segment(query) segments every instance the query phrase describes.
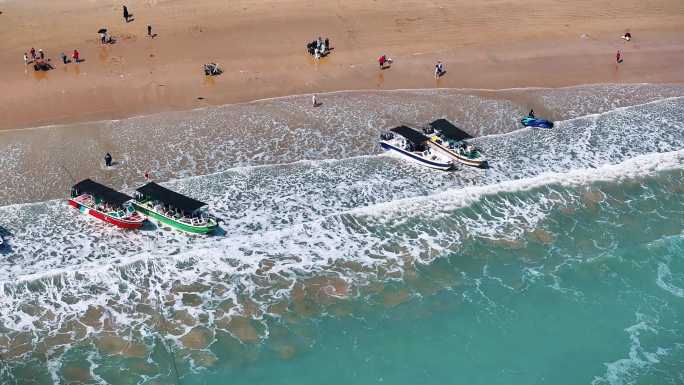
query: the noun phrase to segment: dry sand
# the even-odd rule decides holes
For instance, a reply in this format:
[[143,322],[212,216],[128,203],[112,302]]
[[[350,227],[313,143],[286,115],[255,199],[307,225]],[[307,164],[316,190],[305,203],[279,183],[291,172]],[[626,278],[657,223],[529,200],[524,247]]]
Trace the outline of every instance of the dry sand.
[[[0,98],[0,129],[125,117],[161,111],[180,110],[293,94],[352,89],[388,89],[441,87],[492,88],[552,86],[608,82],[684,82],[684,3],[680,0],[565,1],[553,0],[529,0],[522,2],[495,0],[478,1],[324,0],[229,0],[138,0],[126,2],[134,20],[128,24],[123,21],[120,1],[12,0],[0,3],[0,67],[0,83],[5,91]],[[44,49],[57,68],[46,73],[37,73],[23,65],[22,55],[32,47]],[[333,54],[317,63],[305,52],[305,43],[320,35],[331,38]],[[218,61],[226,71],[222,76],[207,79],[201,71],[203,62]],[[70,53],[75,47],[80,50],[84,63],[63,65],[58,58],[60,52]],[[117,40],[115,45],[101,46],[96,31],[105,26]],[[395,59],[392,69],[380,71],[375,60],[383,52]],[[435,60],[445,61],[448,73],[437,81],[432,73]],[[615,50],[622,49],[626,60],[619,66],[615,62]],[[151,24],[158,36],[153,39],[146,37],[146,24]],[[628,44],[618,37],[629,30],[635,38]]]

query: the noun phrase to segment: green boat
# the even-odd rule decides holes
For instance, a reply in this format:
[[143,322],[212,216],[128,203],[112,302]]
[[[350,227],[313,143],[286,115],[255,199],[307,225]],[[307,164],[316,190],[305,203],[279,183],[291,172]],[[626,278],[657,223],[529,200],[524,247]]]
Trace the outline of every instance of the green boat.
[[215,230],[218,226],[217,220],[206,212],[206,203],[201,202],[163,187],[153,182],[150,182],[136,190],[135,199],[132,203],[136,210],[148,217],[150,219],[155,219],[176,229],[191,233],[207,234]]

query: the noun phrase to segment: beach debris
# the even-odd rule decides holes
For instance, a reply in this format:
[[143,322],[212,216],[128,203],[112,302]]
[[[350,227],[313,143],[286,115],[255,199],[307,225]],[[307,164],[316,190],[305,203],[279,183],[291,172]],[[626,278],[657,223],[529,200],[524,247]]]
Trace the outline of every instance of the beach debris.
[[218,64],[214,63],[208,63],[203,65],[205,75],[208,76],[215,76],[219,75],[223,73],[223,71],[219,66]]

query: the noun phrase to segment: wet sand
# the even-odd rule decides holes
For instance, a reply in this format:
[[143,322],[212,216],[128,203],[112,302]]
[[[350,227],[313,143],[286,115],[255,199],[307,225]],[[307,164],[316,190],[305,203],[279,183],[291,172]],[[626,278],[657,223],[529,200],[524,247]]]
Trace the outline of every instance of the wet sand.
[[[64,0],[45,2],[11,0],[1,4],[0,39],[4,44],[0,56],[0,83],[9,91],[0,96],[0,129],[119,118],[152,113],[248,101],[256,99],[324,91],[419,88],[495,88],[568,85],[593,83],[684,82],[684,3],[674,0],[609,2],[604,0],[560,3],[549,0],[529,0],[525,4],[490,1],[473,3],[460,0],[452,2],[370,1],[234,1],[204,0],[197,2],[154,0],[126,2],[134,20],[126,24],[122,18],[120,1],[75,2]],[[56,68],[46,73],[37,73],[23,65],[22,54],[32,47],[44,49]],[[305,51],[305,44],[319,35],[330,38],[335,51],[317,64]],[[213,79],[203,76],[201,64],[213,61],[220,63],[226,73]],[[78,47],[84,63],[63,65],[58,59],[59,52],[69,53]],[[374,59],[384,52],[396,60],[391,69],[380,71]],[[97,29],[107,27],[117,44],[103,46],[98,41]],[[446,63],[447,75],[435,81],[432,70],[436,59]],[[626,59],[620,66],[615,63],[615,50],[622,49]],[[635,36],[628,44],[618,37],[628,29]],[[147,37],[146,24],[152,24],[156,38]]]

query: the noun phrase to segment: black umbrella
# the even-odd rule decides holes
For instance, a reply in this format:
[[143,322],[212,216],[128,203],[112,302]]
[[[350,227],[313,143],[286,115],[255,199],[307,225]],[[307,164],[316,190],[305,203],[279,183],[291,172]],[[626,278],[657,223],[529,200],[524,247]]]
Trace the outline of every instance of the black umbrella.
[[97,33],[106,33],[107,31],[107,29],[106,28],[102,28],[100,29],[99,29]]

